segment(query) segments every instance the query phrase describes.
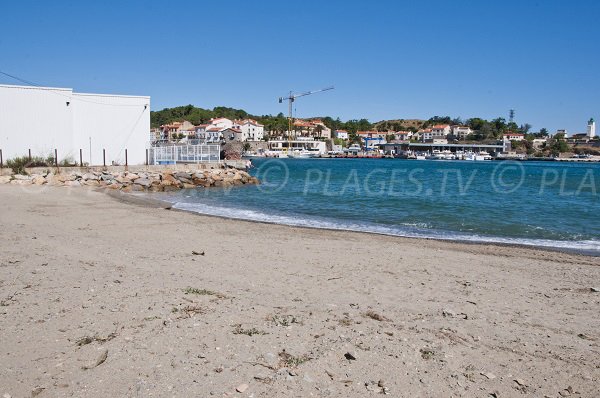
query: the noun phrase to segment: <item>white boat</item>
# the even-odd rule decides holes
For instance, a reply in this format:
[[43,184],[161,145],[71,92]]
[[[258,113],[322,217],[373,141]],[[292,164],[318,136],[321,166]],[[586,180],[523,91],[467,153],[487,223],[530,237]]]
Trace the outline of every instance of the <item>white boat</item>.
[[487,152],[486,151],[482,151],[476,154],[475,155],[475,159],[473,160],[479,161],[483,161],[492,160],[492,159],[491,155]]
[[443,150],[441,154],[445,160],[455,160],[456,158],[456,156],[449,150]]
[[427,156],[426,155],[426,159],[433,160],[445,160],[446,158],[444,154],[441,151],[437,150],[433,150],[431,154]]

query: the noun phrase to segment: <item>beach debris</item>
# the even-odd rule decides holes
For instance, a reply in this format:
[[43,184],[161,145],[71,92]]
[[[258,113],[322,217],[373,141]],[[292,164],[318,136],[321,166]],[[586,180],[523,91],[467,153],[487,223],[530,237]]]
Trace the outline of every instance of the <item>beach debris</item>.
[[332,380],[334,380],[335,376],[334,373],[333,373],[330,371],[326,369],[325,372],[329,377]]
[[280,368],[287,367],[297,367],[302,364],[306,362],[311,359],[307,355],[295,356],[288,353],[284,349],[278,354],[280,359]]
[[464,313],[457,313],[450,309],[446,309],[442,310],[442,315],[445,317],[452,318],[457,317],[463,319],[468,319],[468,315]]
[[37,387],[31,391],[31,397],[35,397],[42,393],[45,389],[44,387]]
[[582,339],[587,340],[595,340],[595,339],[583,333],[579,333],[577,336]]
[[435,351],[431,349],[427,348],[422,348],[424,349],[420,349],[421,357],[426,360],[432,359],[434,357],[435,353]]
[[355,353],[350,352],[346,352],[344,355],[344,357],[348,360],[355,360],[357,359]]
[[559,391],[559,395],[563,397],[569,396],[574,393],[574,391],[572,387],[570,386],[569,385],[566,389]]
[[264,335],[268,334],[267,332],[259,330],[253,327],[254,328],[247,329],[243,329],[241,324],[234,325],[234,329],[233,334],[239,335],[241,334],[249,336],[258,335]]
[[253,378],[258,381],[267,384],[269,384],[273,382],[273,378],[271,376],[263,374],[260,374],[253,377]]
[[518,379],[514,379],[514,382],[520,386],[526,386],[526,385],[523,379],[517,378]]
[[204,251],[200,252],[196,251],[192,251],[192,255],[197,255],[204,256],[205,254],[205,252]]
[[242,384],[237,387],[236,386],[236,391],[240,393],[242,393],[246,391],[249,387],[248,384]]
[[90,366],[83,366],[82,368],[83,370],[87,370],[92,369],[102,364],[106,361],[108,354],[108,349],[104,349],[94,364]]
[[183,290],[185,294],[206,295],[211,295],[215,296],[219,298],[225,298],[225,295],[222,294],[218,292],[213,291],[206,289],[202,289],[196,288],[188,287],[184,289]]
[[85,336],[75,342],[77,346],[83,346],[92,343],[94,340],[94,338],[89,336]]
[[389,390],[384,384],[383,380],[380,380],[376,382],[371,380],[364,383],[365,386],[368,392],[375,392],[386,395],[390,393]]
[[364,316],[372,319],[378,321],[382,322],[385,321],[389,321],[389,319],[384,316],[377,313],[374,311],[370,310],[366,312],[365,311]]
[[117,335],[118,326],[117,325],[117,329],[113,332],[109,334],[105,337],[102,337],[97,334],[94,336],[85,336],[81,338],[76,341],[76,345],[80,347],[91,343],[96,341],[97,342],[103,343],[111,340],[118,336]]
[[299,319],[292,315],[274,315],[267,318],[267,319],[274,323],[277,326],[282,326],[287,327],[292,325],[293,324],[301,324],[301,321]]
[[600,288],[592,287],[590,289],[591,292],[600,292]]
[[485,376],[486,378],[492,380],[490,379],[495,379],[496,377],[493,373],[489,372],[485,373],[487,372],[481,372],[481,375]]

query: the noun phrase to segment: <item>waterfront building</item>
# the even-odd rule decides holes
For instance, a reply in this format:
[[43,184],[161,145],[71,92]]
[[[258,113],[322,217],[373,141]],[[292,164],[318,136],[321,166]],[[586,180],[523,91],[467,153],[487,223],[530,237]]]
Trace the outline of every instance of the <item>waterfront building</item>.
[[144,164],[146,157],[146,150],[150,136],[150,96],[78,93],[69,88],[5,85],[0,85],[0,147],[4,161],[19,156],[28,156],[30,149],[32,156],[54,156],[55,149],[60,161],[66,160],[97,165],[102,165],[105,158],[106,164],[125,164],[125,149],[127,149],[128,164]]
[[361,140],[364,144],[365,149],[369,150],[374,149],[378,145],[386,143],[386,138],[387,132],[369,131],[358,131],[356,134]]

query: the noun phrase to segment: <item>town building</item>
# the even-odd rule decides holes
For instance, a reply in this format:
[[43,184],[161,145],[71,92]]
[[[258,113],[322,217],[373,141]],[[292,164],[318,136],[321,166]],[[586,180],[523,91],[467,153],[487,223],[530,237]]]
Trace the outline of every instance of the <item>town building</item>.
[[293,136],[298,137],[309,137],[317,139],[328,139],[332,138],[332,134],[331,129],[326,126],[320,119],[307,120],[299,119],[295,119],[293,123]]
[[399,131],[394,134],[395,135],[395,139],[399,141],[407,141],[411,139],[413,137],[414,133],[410,131]]
[[335,138],[346,140],[350,139],[349,138],[349,134],[347,131],[343,130],[337,130],[335,133]]
[[246,119],[242,120],[233,120],[232,127],[241,131],[242,133],[240,141],[258,141],[263,140],[264,134],[264,125],[263,125],[252,119]]
[[593,139],[596,135],[595,128],[595,122],[593,118],[590,118],[587,125],[587,136],[589,139]]
[[507,141],[521,141],[525,139],[525,135],[520,133],[514,133],[508,132],[510,133],[503,134],[503,139]]
[[534,138],[532,142],[532,147],[535,149],[541,149],[545,146],[547,142],[547,138]]
[[435,125],[430,128],[420,130],[419,132],[422,138],[423,142],[430,142],[435,139],[445,139],[450,134],[451,130],[450,125],[444,124],[446,125]]
[[386,143],[386,138],[387,132],[369,131],[359,131],[355,134],[360,138],[363,143],[364,141],[364,147],[367,149],[373,149],[378,145]]
[[94,165],[111,164],[125,164],[125,150],[127,150],[128,164],[145,164],[150,128],[150,96],[78,93],[69,88],[5,85],[0,85],[0,148],[4,160],[22,156],[28,156],[30,149],[32,156],[41,156],[45,158],[57,152],[59,161],[66,160]]
[[453,136],[454,136],[460,140],[464,140],[469,135],[473,133],[473,131],[470,127],[466,126],[460,126],[456,125],[451,127],[451,131]]

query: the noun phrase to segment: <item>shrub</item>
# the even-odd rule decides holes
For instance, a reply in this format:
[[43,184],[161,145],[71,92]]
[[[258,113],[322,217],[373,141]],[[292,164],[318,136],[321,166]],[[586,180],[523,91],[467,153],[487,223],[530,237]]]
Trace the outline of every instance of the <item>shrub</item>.
[[54,163],[53,157],[49,156],[49,157],[45,159],[39,156],[33,157],[32,156],[31,161],[28,156],[24,156],[11,159],[7,161],[7,166],[11,168],[15,174],[27,174],[25,169],[31,167],[45,167],[52,166]]

